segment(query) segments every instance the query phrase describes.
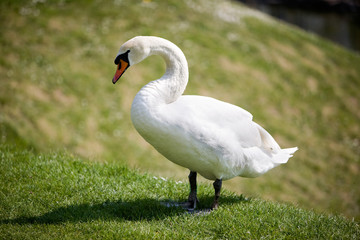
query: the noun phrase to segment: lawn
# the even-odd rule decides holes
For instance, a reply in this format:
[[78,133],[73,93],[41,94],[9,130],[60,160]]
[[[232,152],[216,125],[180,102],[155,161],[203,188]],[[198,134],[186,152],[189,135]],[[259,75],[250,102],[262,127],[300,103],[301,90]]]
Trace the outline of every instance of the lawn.
[[[154,35],[169,39],[183,50],[189,62],[190,78],[186,94],[207,95],[242,107],[254,114],[254,120],[267,129],[284,148],[298,146],[299,150],[289,162],[256,179],[237,178],[223,183],[229,199],[217,213],[200,217],[212,219],[223,211],[231,211],[239,213],[231,226],[248,223],[251,217],[239,212],[247,211],[248,202],[241,201],[232,208],[232,196],[247,196],[258,207],[286,203],[320,213],[311,219],[317,219],[324,214],[341,214],[358,222],[360,214],[360,191],[358,185],[360,181],[360,103],[358,94],[360,90],[360,56],[334,44],[231,1],[208,0],[186,1],[136,1],[132,0],[112,1],[0,1],[0,144],[10,143],[13,136],[40,156],[57,151],[90,161],[100,168],[101,164],[137,169],[138,175],[148,179],[163,177],[169,179],[166,184],[187,181],[188,171],[171,163],[160,155],[137,134],[130,120],[130,109],[132,100],[138,90],[149,81],[160,77],[166,69],[162,59],[154,56],[128,70],[120,82],[114,86],[111,82],[115,69],[113,61],[121,44],[136,35]],[[22,230],[41,232],[43,227],[50,234],[55,227],[73,228],[80,227],[85,218],[77,216],[78,221],[70,222],[72,207],[86,215],[92,203],[99,209],[107,199],[121,209],[122,201],[130,201],[132,211],[137,211],[136,204],[147,205],[148,201],[123,200],[118,194],[104,196],[97,182],[91,190],[97,192],[82,201],[84,193],[75,194],[84,185],[69,185],[68,193],[46,197],[46,191],[39,195],[32,210],[32,203],[21,198],[29,195],[22,191],[1,208],[17,209],[16,198],[22,206],[18,211],[4,215],[4,219],[31,218],[42,222],[48,217],[59,223],[55,225],[10,223]],[[158,205],[158,199],[182,200],[188,191],[184,182],[173,196],[170,187],[149,199],[160,213],[169,210]],[[120,217],[121,221],[142,227],[144,232],[149,231],[149,222],[158,220],[148,219],[144,225]],[[85,221],[94,227],[113,208],[107,207],[104,214]],[[179,211],[171,209],[175,215],[158,217],[164,225],[179,217]],[[62,211],[62,206],[69,217],[59,221],[51,212]],[[208,187],[209,182],[201,178],[205,198],[213,194]],[[220,228],[215,222],[210,231],[225,236],[226,227]],[[56,176],[58,184],[72,175]],[[53,189],[53,185],[46,185],[43,179],[44,186],[39,182],[36,187]],[[181,215],[192,223],[198,216]],[[149,195],[149,191],[134,190],[138,194]],[[305,211],[294,207],[286,207],[294,212]],[[104,225],[119,219],[112,216]],[[194,229],[203,222],[199,221],[189,228]],[[256,216],[259,223],[263,209]],[[282,224],[273,222],[280,230]],[[6,171],[2,177],[10,177]],[[268,199],[277,203],[263,202]]]
[[170,179],[160,178],[147,174],[142,174],[119,164],[97,163],[62,152],[56,152],[41,154],[13,144],[3,144],[0,148],[0,182],[0,239],[198,239],[342,239],[358,239],[360,235],[360,228],[358,224],[343,217],[316,213],[293,206],[235,194],[226,190],[222,192],[220,209],[213,211],[206,211],[213,198],[213,190],[211,184],[201,184],[198,191],[200,203],[199,211],[190,213],[178,207],[166,207],[176,202],[185,201],[188,193],[188,184]]

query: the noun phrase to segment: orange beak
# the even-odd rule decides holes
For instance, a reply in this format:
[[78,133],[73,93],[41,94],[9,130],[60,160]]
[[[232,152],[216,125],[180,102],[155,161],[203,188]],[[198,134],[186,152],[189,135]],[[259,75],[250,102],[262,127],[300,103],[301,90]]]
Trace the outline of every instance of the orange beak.
[[129,66],[129,63],[121,59],[120,60],[118,66],[112,81],[114,85],[117,82],[118,80],[123,74]]

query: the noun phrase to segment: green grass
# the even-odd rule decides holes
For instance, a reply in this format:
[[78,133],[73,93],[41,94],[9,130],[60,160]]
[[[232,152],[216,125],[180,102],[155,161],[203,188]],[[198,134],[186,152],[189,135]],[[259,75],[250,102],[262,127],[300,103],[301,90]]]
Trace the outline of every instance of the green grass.
[[130,109],[132,100],[138,90],[149,81],[160,77],[164,71],[164,64],[159,57],[152,57],[129,69],[119,83],[115,86],[110,82],[116,69],[113,60],[121,44],[136,35],[155,35],[163,37],[175,43],[184,51],[190,65],[190,80],[186,93],[211,96],[243,107],[254,115],[254,119],[270,132],[283,148],[298,146],[299,150],[289,162],[256,179],[237,178],[224,183],[224,187],[239,194],[281,202],[286,202],[319,212],[339,213],[358,221],[360,214],[360,138],[360,98],[360,56],[336,45],[249,9],[235,2],[213,0],[183,1],[137,1],[133,0],[111,1],[0,1],[0,122],[1,144],[6,143],[17,136],[22,145],[31,146],[38,154],[65,149],[72,154],[99,162],[126,165],[154,175],[185,181],[189,171],[171,163],[160,155],[137,134],[130,121]]
[[319,214],[292,206],[234,194],[226,190],[222,192],[220,209],[207,213],[205,208],[211,204],[213,197],[213,186],[202,184],[199,187],[200,212],[192,215],[181,208],[164,206],[164,203],[185,201],[188,193],[188,184],[169,179],[163,179],[140,173],[118,164],[105,164],[88,161],[63,152],[37,153],[15,145],[3,144],[0,148],[0,182],[0,239],[178,239],[332,239],[358,239],[360,235],[360,228],[358,224],[343,217]]

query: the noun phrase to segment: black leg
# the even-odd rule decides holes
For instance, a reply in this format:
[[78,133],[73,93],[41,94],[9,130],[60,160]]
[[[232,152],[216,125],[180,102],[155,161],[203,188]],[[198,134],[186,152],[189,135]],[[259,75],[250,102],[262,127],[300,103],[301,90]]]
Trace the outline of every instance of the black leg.
[[216,179],[216,180],[213,184],[215,191],[215,196],[214,201],[212,205],[212,209],[217,209],[219,205],[219,202],[218,201],[220,196],[220,192],[222,185],[222,180],[220,179]]
[[197,172],[191,171],[188,177],[189,178],[190,186],[190,193],[188,199],[188,208],[195,209],[198,202],[197,195],[197,184],[196,182]]

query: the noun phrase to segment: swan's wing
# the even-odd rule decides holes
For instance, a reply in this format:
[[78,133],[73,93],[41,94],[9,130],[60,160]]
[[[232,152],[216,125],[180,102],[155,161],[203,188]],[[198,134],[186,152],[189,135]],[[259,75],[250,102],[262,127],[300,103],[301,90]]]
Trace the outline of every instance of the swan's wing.
[[225,102],[209,97],[193,95],[182,95],[175,103],[175,105],[185,107],[189,107],[188,111],[189,110],[200,111],[204,114],[209,117],[215,118],[220,117],[225,117],[224,121],[229,118],[234,119],[234,118],[241,119],[248,119],[252,120],[253,117],[251,113],[239,107],[229,103]]
[[261,146],[261,137],[258,128],[252,121],[252,115],[245,110],[237,106],[208,97],[198,96],[186,95],[180,97],[178,100],[166,106],[163,112],[169,124],[176,126],[176,128],[188,133],[203,141],[212,142],[217,144],[234,145],[234,147],[246,147]]

